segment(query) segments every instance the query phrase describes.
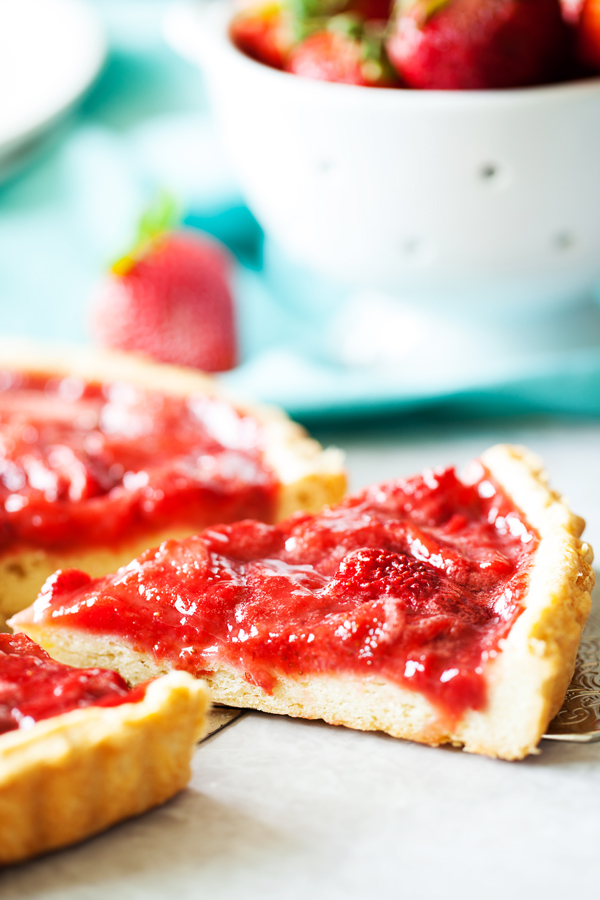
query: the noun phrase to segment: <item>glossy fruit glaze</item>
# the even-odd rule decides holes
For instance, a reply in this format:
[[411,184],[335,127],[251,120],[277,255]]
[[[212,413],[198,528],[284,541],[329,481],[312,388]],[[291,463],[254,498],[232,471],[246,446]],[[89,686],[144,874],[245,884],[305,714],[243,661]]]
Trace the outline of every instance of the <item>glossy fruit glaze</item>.
[[251,521],[213,527],[198,536],[181,541],[168,541],[138,558],[115,574],[94,581],[77,570],[54,574],[24,619],[118,637],[170,667],[183,668],[197,674],[226,666],[270,694],[281,676],[342,674],[381,677],[423,693],[452,721],[469,708],[482,709],[486,698],[484,668],[521,610],[537,536],[479,463],[474,463],[475,482],[462,483],[452,468],[372,487],[317,515],[298,514],[274,527]]
[[260,427],[254,419],[239,412],[224,401],[199,394],[186,398],[145,391],[125,383],[99,385],[72,378],[52,378],[0,372],[0,550],[17,545],[59,549],[87,546],[113,546],[139,532],[160,531],[176,523],[199,530],[212,522],[251,517],[272,522],[277,485],[262,457]]
[[115,672],[99,668],[79,669],[55,661],[39,646],[23,634],[11,635],[0,632],[0,733],[31,726],[38,721],[76,709],[91,706],[115,706],[127,702],[137,702],[143,698],[145,691],[143,685],[131,690],[123,679]]

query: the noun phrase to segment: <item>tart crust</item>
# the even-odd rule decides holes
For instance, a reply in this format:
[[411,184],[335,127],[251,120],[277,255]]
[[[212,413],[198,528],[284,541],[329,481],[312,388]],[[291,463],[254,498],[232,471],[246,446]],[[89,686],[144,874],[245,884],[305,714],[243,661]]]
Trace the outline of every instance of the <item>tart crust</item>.
[[[265,458],[275,474],[280,484],[275,519],[280,520],[298,510],[317,512],[326,504],[339,502],[346,486],[342,452],[335,448],[324,449],[282,411],[275,407],[245,404],[230,396],[212,379],[200,371],[161,364],[136,355],[85,347],[40,345],[24,341],[0,341],[0,369],[60,376],[78,376],[86,380],[108,382],[125,381],[140,387],[177,396],[200,393],[223,399],[249,414],[261,424],[265,437]],[[162,532],[148,532],[116,547],[98,547],[70,552],[48,552],[42,549],[22,549],[8,550],[0,556],[0,630],[8,617],[32,603],[46,579],[59,568],[78,568],[98,577],[119,568],[150,546],[155,546],[168,538],[181,538],[200,530],[176,524]]]
[[184,788],[191,776],[190,762],[195,742],[205,734],[209,695],[205,685],[184,672],[174,672],[149,685],[142,701],[111,707],[92,706],[62,714],[39,722],[27,729],[11,731],[0,736],[0,865],[19,862],[42,853],[72,844],[99,832],[124,819],[140,814],[165,801]]
[[[561,497],[549,488],[541,460],[524,447],[497,445],[482,455],[481,462],[540,536],[522,612],[511,629],[495,659],[488,660],[484,669],[488,698],[484,711],[469,711],[451,728],[440,713],[423,695],[376,677],[363,679],[344,675],[280,677],[271,696],[249,683],[233,670],[219,669],[205,675],[215,702],[308,718],[316,718],[362,730],[381,730],[391,735],[434,745],[449,743],[462,746],[468,751],[513,760],[534,752],[548,723],[559,709],[572,676],[580,638],[591,606],[590,592],[594,582],[591,547],[580,540],[585,521],[571,513]],[[158,665],[154,659],[112,639],[33,622],[26,611],[13,624],[43,645],[55,658],[75,665],[88,666],[94,664],[116,669],[133,684],[168,670],[168,664]]]

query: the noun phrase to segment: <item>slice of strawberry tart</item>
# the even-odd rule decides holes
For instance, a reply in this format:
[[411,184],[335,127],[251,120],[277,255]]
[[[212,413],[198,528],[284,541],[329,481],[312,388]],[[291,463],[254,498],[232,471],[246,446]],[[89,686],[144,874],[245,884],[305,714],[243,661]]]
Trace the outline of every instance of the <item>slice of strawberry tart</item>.
[[324,451],[280,410],[234,403],[211,379],[196,370],[158,364],[128,354],[82,348],[58,348],[11,341],[0,345],[0,620],[32,603],[46,578],[58,568],[78,567],[98,576],[111,571],[165,538],[192,534],[210,524],[250,517],[272,523],[299,509],[316,510],[341,498],[346,484],[340,451]]
[[214,527],[183,541],[166,541],[109,576],[94,580],[81,571],[62,571],[49,578],[34,606],[14,617],[11,625],[35,638],[58,659],[81,665],[100,664],[116,669],[133,684],[176,668],[205,677],[217,702],[327,721],[365,730],[376,730],[434,745],[451,742],[471,751],[514,760],[534,751],[548,723],[561,704],[572,673],[580,637],[590,606],[592,550],[579,539],[584,525],[548,487],[539,460],[523,448],[500,446],[488,450],[461,481],[452,467],[371,487],[316,515],[298,514],[275,526],[250,520]]
[[190,762],[195,742],[205,733],[208,693],[205,686],[185,672],[174,672],[152,683],[131,689],[113,670],[73,668],[51,659],[47,653],[24,635],[0,634],[0,865],[18,862],[38,854],[74,843],[167,800],[184,787],[191,775]]

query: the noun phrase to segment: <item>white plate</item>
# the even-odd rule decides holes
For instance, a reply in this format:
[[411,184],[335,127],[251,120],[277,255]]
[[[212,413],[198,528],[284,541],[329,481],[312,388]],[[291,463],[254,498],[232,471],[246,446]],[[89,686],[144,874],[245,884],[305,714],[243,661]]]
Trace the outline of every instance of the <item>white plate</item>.
[[11,168],[21,151],[73,104],[88,87],[98,73],[105,57],[106,43],[104,32],[98,17],[91,5],[83,0],[0,0],[0,177],[5,168]]

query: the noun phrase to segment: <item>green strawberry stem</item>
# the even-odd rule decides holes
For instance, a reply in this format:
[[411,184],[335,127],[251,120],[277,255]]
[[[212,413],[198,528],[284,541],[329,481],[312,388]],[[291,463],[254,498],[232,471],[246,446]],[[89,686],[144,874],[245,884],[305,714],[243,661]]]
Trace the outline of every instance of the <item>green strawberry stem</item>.
[[151,205],[143,212],[139,222],[136,241],[132,249],[118,260],[111,267],[112,274],[121,275],[126,275],[140,258],[163,236],[177,226],[181,217],[180,207],[174,196],[165,190],[161,190]]
[[287,5],[290,10],[298,19],[303,20],[318,18],[319,19],[327,18],[343,11],[348,4],[349,0],[287,0]]
[[299,43],[312,34],[326,29],[331,18],[343,13],[349,5],[350,0],[281,0],[281,7],[287,11],[289,18],[289,22],[295,41]]
[[373,21],[367,22],[359,15],[352,13],[341,13],[329,19],[326,26],[327,31],[340,34],[360,44],[363,74],[374,83],[383,80],[392,83],[397,82],[397,74],[386,56],[385,41],[387,34],[387,23]]
[[364,30],[363,25],[363,21],[360,16],[354,15],[350,13],[343,13],[334,16],[328,20],[326,27],[328,31],[342,34],[355,40],[361,40]]

